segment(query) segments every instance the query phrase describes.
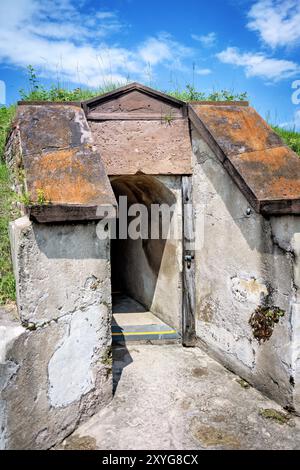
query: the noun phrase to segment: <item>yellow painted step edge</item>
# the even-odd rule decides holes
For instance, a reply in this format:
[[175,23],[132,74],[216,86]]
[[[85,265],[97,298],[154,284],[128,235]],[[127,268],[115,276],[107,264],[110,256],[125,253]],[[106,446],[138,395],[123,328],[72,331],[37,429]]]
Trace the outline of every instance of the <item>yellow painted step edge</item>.
[[178,333],[174,330],[170,330],[166,331],[162,331],[146,332],[128,332],[112,333],[112,336],[122,336],[141,335],[161,335],[174,334]]

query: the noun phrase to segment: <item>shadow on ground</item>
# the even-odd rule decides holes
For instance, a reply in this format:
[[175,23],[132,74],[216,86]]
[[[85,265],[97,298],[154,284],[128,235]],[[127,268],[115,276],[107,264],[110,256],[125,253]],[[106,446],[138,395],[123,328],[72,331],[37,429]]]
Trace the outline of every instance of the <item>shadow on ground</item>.
[[112,363],[113,385],[113,394],[114,396],[123,372],[124,368],[131,364],[133,360],[125,344],[120,343],[113,345],[112,352],[112,357],[113,365]]

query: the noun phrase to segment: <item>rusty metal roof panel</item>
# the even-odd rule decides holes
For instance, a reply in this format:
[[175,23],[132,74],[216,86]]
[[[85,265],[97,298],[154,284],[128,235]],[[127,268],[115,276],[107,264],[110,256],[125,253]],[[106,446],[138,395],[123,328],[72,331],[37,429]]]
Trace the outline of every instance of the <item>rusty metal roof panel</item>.
[[235,104],[195,104],[189,105],[189,117],[204,139],[217,155],[255,209],[260,212],[269,214],[300,213],[300,157],[285,145],[282,140],[258,114],[252,107]]
[[19,106],[15,125],[19,129],[21,152],[25,176],[25,184],[30,200],[29,213],[40,222],[95,219],[100,218],[98,206],[116,205],[116,201],[102,161],[99,154],[92,145],[92,136],[83,111],[81,108],[71,105],[25,105]]

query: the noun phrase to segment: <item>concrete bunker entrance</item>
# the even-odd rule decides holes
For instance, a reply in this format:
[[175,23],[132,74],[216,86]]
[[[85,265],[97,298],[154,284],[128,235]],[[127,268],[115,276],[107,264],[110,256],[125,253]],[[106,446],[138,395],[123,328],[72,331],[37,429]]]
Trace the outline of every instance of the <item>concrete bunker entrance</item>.
[[[174,225],[179,202],[174,192],[158,177],[142,175],[111,176],[111,183],[118,205],[118,213],[115,236],[111,239],[111,270],[113,313],[112,334],[114,343],[132,340],[174,340],[179,338],[181,327],[181,268],[180,264],[181,240],[175,240],[174,233]],[[168,176],[169,183],[173,179]]]

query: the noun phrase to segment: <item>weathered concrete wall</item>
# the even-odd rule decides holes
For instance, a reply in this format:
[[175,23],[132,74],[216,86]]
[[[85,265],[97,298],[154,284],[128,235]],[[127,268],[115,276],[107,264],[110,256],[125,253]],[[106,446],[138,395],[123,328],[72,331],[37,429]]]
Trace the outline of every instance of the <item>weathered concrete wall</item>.
[[111,311],[109,244],[96,238],[96,223],[40,225],[29,221],[26,216],[11,224],[12,253],[18,289],[18,300],[20,323],[0,319],[3,336],[0,345],[0,448],[19,449],[46,449],[58,442],[71,432],[82,421],[107,403],[112,396],[112,385],[110,355],[111,335],[110,329]]
[[170,191],[174,197],[174,213],[172,217],[169,230],[170,236],[165,245],[156,284],[154,295],[151,306],[151,310],[159,316],[168,324],[172,326],[181,332],[182,322],[182,238],[176,239],[176,236],[182,233],[182,210],[181,177],[159,176],[158,178]]
[[79,310],[98,303],[108,303],[110,288],[110,275],[109,246],[97,237],[95,223],[45,224],[28,223],[27,216],[17,220],[11,224],[11,241],[13,256],[14,269],[17,282],[17,294],[19,313],[22,322],[40,326],[50,321],[55,320],[71,312]]
[[103,121],[95,122],[89,121],[95,145],[100,154],[108,175],[135,174],[140,171],[146,174],[173,174],[178,175],[191,173],[191,156],[192,152],[189,134],[188,119],[183,119],[173,120],[170,117],[170,122],[164,119],[162,114],[162,120],[155,120]]
[[[112,265],[117,267],[125,291],[168,324],[181,331],[182,303],[182,284],[181,280],[182,266],[182,241],[172,236],[166,240],[160,239],[134,240],[130,239],[117,241],[118,252],[116,261]],[[151,204],[164,204],[168,207],[174,209],[168,233],[175,234],[182,232],[182,213],[181,178],[174,176],[159,176],[155,177],[143,176],[133,176],[126,179],[118,178],[111,180],[118,200],[118,195],[127,195],[129,205],[136,203],[143,203],[151,214]],[[151,232],[151,224],[149,216],[149,232]],[[111,247],[114,251],[114,241]]]
[[291,375],[290,380],[294,388],[293,393],[294,406],[298,413],[300,413],[300,217],[294,216],[286,216],[284,217],[273,217],[270,219],[274,242],[283,253],[289,253],[293,263],[293,273],[291,281],[293,285],[293,296],[291,299],[290,319],[291,331],[290,345],[291,349]]
[[[299,351],[295,351],[297,334],[296,329],[299,307],[295,300],[295,270],[299,269],[294,263],[294,252],[291,248],[294,231],[299,232],[300,218],[294,219],[294,225],[289,234],[285,234],[282,217],[268,220],[253,211],[249,204],[218,159],[200,137],[193,128],[192,133],[194,157],[194,200],[196,215],[196,235],[203,237],[201,248],[196,253],[197,337],[219,360],[265,393],[285,406],[296,407],[300,413],[299,400],[294,399],[295,387],[299,366],[294,356],[299,356]],[[270,308],[279,307],[285,313],[274,326],[272,336],[265,341],[258,342],[249,323],[250,318],[257,309]],[[290,237],[283,246],[285,237]]]

